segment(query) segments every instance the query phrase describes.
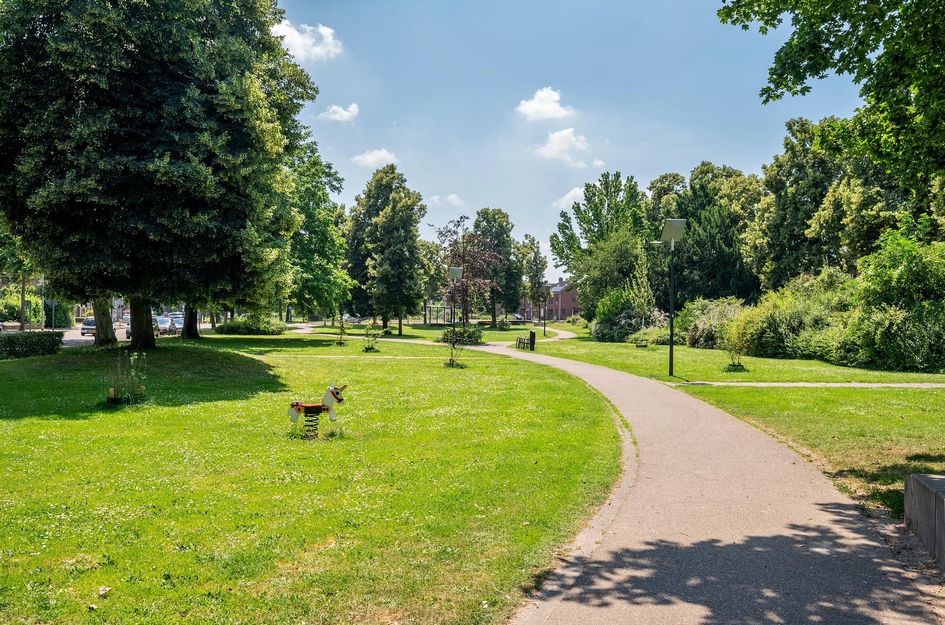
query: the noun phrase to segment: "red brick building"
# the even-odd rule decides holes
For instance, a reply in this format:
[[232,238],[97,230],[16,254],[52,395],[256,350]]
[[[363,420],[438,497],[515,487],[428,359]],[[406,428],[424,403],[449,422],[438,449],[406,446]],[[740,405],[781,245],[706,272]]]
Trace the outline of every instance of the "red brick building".
[[[579,314],[581,309],[578,303],[578,289],[572,286],[571,281],[559,278],[558,282],[547,284],[550,294],[547,304],[547,315],[549,321],[564,320],[573,315]],[[545,306],[525,299],[518,313],[528,320],[538,320],[544,317]]]

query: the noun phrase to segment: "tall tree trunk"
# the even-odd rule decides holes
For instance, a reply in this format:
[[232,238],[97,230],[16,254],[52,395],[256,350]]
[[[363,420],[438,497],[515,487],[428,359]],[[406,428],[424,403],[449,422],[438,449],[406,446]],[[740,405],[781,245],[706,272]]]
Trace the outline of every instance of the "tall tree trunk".
[[385,312],[382,316],[382,325],[383,329],[387,329],[389,325],[389,320],[388,316]]
[[100,347],[112,346],[117,344],[117,339],[114,331],[110,300],[106,298],[100,298],[93,301],[95,325],[94,344]]
[[135,350],[155,349],[156,343],[153,328],[150,303],[140,297],[132,296],[129,301],[131,312],[131,348]]
[[26,288],[27,280],[24,274],[21,278],[21,287],[20,310],[20,331],[22,332],[26,330]]
[[428,316],[429,304],[428,300],[425,300],[424,303],[424,322],[423,320],[424,325],[428,325]]
[[211,329],[215,329],[217,324],[217,312],[215,311],[211,311],[210,314],[210,321]]
[[284,321],[283,311],[284,305],[284,301],[280,298],[278,301],[278,308],[279,320],[280,322]]
[[403,315],[402,310],[401,312],[398,316],[398,336],[402,336],[403,334]]
[[181,333],[182,338],[191,339],[200,339],[197,309],[189,304],[185,304],[184,317],[184,326]]

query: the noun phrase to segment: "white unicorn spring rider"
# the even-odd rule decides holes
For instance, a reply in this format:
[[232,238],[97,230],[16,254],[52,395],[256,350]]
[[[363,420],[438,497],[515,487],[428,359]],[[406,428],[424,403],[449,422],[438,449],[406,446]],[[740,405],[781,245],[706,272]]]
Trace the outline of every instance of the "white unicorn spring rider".
[[331,422],[335,422],[337,418],[334,407],[344,402],[343,391],[347,388],[347,384],[340,386],[330,385],[324,395],[321,404],[308,404],[301,402],[292,402],[288,412],[294,429],[302,416],[302,431],[304,436],[317,439],[320,416],[327,412]]

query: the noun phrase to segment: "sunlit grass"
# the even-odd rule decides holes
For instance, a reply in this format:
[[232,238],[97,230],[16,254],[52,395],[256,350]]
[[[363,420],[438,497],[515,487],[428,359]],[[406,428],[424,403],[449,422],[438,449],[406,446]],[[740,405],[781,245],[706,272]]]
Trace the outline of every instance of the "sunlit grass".
[[[619,471],[619,442],[609,405],[579,381],[553,369],[468,351],[466,370],[445,368],[446,347],[384,343],[376,357],[361,354],[357,340],[339,348],[329,339],[292,335],[284,337],[211,338],[194,345],[167,339],[148,357],[147,404],[116,410],[103,405],[115,354],[73,349],[58,356],[0,363],[0,623],[484,623],[504,621],[535,574],[551,566],[554,549],[573,533],[610,488]],[[337,424],[325,426],[322,441],[289,438],[288,403],[293,400],[317,401],[331,381],[349,384]],[[561,397],[581,397],[580,415]],[[103,599],[100,587],[113,588]]]
[[[543,327],[530,325],[515,325],[506,330],[498,330],[481,324],[477,327],[483,330],[483,341],[488,342],[513,342],[519,337],[527,337],[530,330],[535,331],[539,340],[543,337]],[[403,336],[398,336],[396,324],[392,323],[390,327],[392,334],[385,338],[421,339],[426,340],[435,340],[442,335],[445,329],[452,326],[418,324],[412,325],[403,325]],[[353,336],[362,336],[369,326],[364,324],[354,324],[345,326],[345,331]],[[339,334],[339,327],[317,324],[312,327],[312,332],[321,333]],[[555,332],[549,327],[547,333],[549,337],[554,336]],[[456,327],[462,327],[460,323]],[[375,328],[380,329],[379,325]]]
[[675,347],[675,378],[668,377],[669,347],[652,345],[643,349],[627,343],[603,343],[580,337],[574,340],[550,342],[541,346],[540,353],[597,364],[649,378],[670,381],[795,382],[945,382],[945,374],[908,373],[861,369],[838,366],[818,361],[743,357],[742,362],[746,370],[733,372],[726,370],[731,361],[725,351],[697,349],[680,346]]

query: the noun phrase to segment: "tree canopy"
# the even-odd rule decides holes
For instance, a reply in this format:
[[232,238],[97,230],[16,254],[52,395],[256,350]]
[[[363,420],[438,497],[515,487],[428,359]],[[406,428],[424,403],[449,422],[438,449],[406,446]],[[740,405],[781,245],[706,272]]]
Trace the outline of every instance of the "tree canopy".
[[[0,78],[9,95],[0,104],[0,213],[49,277],[53,289],[76,298],[90,299],[121,293],[132,300],[132,313],[150,310],[146,302],[212,299],[258,305],[286,288],[289,272],[289,239],[300,222],[288,195],[290,184],[284,161],[303,140],[306,131],[296,118],[304,102],[315,97],[316,89],[270,31],[283,15],[269,0],[248,0],[238,4],[199,0],[154,0],[150,2],[64,3],[53,0],[9,0],[0,12]],[[140,347],[150,343],[144,332],[135,334]]]

